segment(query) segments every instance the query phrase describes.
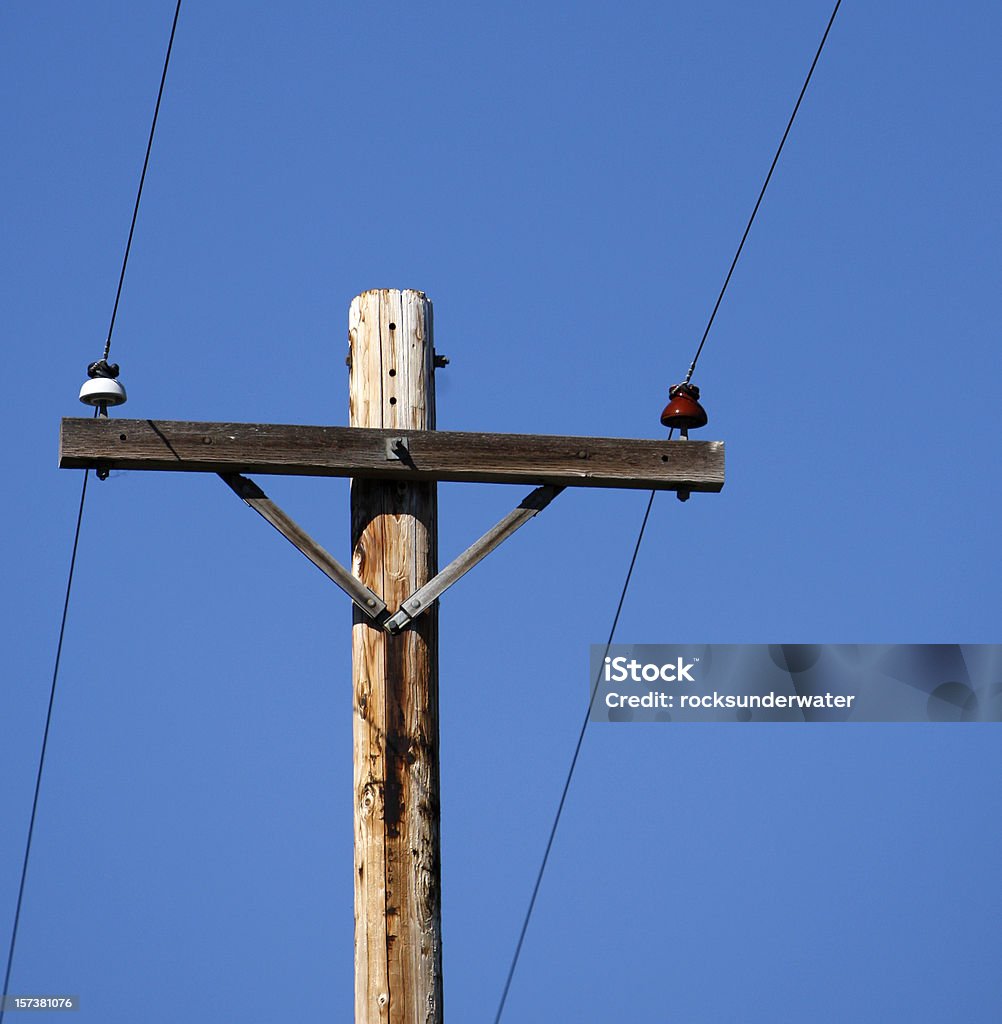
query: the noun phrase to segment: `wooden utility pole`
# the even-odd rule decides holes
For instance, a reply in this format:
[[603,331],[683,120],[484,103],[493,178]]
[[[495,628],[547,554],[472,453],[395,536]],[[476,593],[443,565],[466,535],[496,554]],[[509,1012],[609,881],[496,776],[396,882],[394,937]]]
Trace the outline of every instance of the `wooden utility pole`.
[[[355,1024],[439,1024],[442,1020],[437,605],[395,634],[388,633],[356,608],[352,636],[354,727],[355,946]],[[424,432],[435,428],[434,369],[431,304],[421,292],[378,290],[354,298],[349,313],[350,426]],[[353,573],[394,611],[437,574],[437,483],[354,479],[351,491]]]
[[[434,371],[431,304],[420,291],[367,291],[353,300],[349,313],[350,427],[79,418],[63,419],[60,440],[60,467],[217,473],[248,504],[350,596],[355,606],[352,635],[354,727],[355,951],[355,1024],[442,1024],[437,619],[438,600],[446,590],[569,487],[604,487],[717,492],[724,484],[724,445],[714,442],[437,431],[435,427]],[[350,572],[241,473],[351,477],[352,568]],[[527,484],[536,487],[514,510],[437,573],[437,484],[438,480]]]

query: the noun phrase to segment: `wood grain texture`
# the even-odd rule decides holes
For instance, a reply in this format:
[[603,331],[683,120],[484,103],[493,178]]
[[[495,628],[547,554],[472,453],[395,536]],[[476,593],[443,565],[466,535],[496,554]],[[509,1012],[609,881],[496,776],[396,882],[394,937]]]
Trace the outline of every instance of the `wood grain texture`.
[[[355,851],[355,1017],[357,1024],[442,1024],[439,813],[437,607],[394,637],[373,626],[356,610],[353,631]],[[350,360],[350,420],[354,428],[385,428],[394,432],[435,430],[431,305],[421,293],[383,290],[364,293],[352,302],[349,318]],[[436,483],[412,479],[393,481],[354,479],[351,487],[353,570],[363,583],[382,596],[391,612],[437,573]]]
[[[360,389],[349,427],[76,418],[62,420],[59,463],[62,468],[85,468],[103,465],[111,469],[228,472],[333,476],[406,481],[434,480],[702,491],[720,491],[724,482],[724,444],[716,441],[687,441],[439,431],[413,425],[423,421],[413,412],[405,415],[402,402],[409,379],[403,366],[377,386],[353,357],[352,384]],[[380,428],[371,428],[373,405],[380,396],[385,396],[388,410]],[[405,437],[408,450],[404,458],[387,457],[387,441]]]

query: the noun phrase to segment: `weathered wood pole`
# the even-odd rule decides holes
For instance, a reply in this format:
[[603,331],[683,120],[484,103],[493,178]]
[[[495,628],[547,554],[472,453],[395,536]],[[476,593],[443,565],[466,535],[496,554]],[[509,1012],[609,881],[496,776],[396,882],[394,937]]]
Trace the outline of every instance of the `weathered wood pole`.
[[[441,953],[437,605],[394,637],[373,625],[355,608],[353,631],[355,907],[355,1024],[442,1024]],[[349,312],[350,426],[406,430],[435,429],[432,303],[418,291],[372,290],[355,297]],[[437,572],[437,484],[353,480],[351,491],[353,571],[394,610]]]

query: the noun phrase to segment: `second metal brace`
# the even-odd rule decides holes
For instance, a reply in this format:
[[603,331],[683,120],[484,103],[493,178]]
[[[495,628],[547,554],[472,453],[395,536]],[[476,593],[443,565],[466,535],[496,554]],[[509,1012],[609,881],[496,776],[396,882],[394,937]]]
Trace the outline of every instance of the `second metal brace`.
[[546,485],[537,488],[522,501],[519,506],[470,546],[432,579],[404,601],[399,610],[385,621],[384,628],[391,633],[396,633],[403,629],[409,622],[427,610],[441,594],[550,503],[564,488],[560,486]]

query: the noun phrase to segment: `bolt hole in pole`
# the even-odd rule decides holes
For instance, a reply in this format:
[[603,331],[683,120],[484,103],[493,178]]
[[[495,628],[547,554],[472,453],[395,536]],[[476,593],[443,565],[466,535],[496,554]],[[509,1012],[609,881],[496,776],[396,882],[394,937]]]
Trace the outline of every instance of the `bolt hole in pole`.
[[396,324],[392,322],[388,325],[391,331],[395,330],[396,328]]
[[389,402],[390,405],[394,405],[398,402],[397,401],[396,397],[390,397]]
[[389,369],[388,374],[391,378],[396,376],[396,369],[393,368]]

